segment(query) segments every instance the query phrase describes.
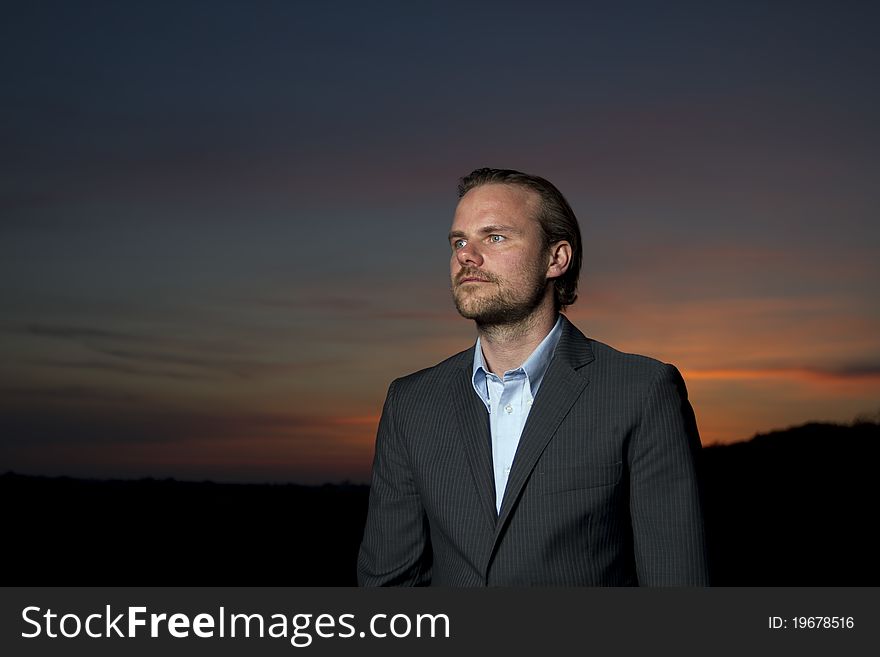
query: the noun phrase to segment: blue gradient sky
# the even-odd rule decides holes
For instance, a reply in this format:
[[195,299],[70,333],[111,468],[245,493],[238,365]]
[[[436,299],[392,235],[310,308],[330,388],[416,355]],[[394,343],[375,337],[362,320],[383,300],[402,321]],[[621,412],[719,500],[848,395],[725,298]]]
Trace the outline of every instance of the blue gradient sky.
[[0,308],[0,471],[87,476],[148,476],[245,481],[367,480],[378,413],[390,379],[436,362],[473,342],[473,327],[455,314],[448,290],[448,233],[458,177],[479,166],[511,167],[542,175],[560,186],[580,218],[586,244],[581,298],[568,314],[585,333],[625,350],[645,353],[677,364],[686,376],[705,444],[746,439],[756,432],[812,420],[844,421],[880,409],[880,221],[880,136],[876,5],[862,2],[639,2],[452,3],[156,2],[30,2],[6,8],[0,26]]

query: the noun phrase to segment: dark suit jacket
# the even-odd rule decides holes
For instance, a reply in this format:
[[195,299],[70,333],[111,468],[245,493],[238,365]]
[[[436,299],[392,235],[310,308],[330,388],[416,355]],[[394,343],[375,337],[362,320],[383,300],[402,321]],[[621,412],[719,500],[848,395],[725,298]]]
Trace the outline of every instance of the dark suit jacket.
[[389,389],[378,431],[367,522],[358,560],[358,579],[361,585],[417,585],[478,586],[494,585],[701,586],[709,584],[696,464],[699,438],[683,380],[674,367],[645,357],[622,353],[586,337],[564,317],[564,329],[521,436],[500,511],[496,513],[488,414],[472,385],[473,347],[435,366],[394,381]]

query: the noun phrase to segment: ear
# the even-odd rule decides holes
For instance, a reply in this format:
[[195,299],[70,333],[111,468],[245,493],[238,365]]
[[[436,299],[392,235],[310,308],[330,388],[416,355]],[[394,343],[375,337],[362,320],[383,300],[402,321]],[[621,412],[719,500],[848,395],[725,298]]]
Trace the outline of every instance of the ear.
[[564,275],[568,269],[572,255],[572,248],[569,242],[564,240],[552,244],[550,248],[549,261],[546,276],[549,279],[558,278]]

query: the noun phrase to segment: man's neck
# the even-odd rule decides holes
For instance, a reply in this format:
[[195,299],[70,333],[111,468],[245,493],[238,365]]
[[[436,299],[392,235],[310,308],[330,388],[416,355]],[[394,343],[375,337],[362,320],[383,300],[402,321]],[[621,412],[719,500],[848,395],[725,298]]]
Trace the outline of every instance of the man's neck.
[[553,306],[547,308],[540,308],[523,320],[514,324],[492,325],[477,325],[485,364],[490,372],[502,377],[505,372],[516,369],[523,364],[553,328],[559,315]]

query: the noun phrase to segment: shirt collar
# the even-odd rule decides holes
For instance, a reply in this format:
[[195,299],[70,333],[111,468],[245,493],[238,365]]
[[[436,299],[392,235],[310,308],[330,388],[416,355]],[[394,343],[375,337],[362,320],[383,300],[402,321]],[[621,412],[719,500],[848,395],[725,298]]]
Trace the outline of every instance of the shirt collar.
[[[548,334],[520,367],[510,371],[523,370],[528,380],[532,396],[535,396],[545,375],[562,332],[562,318],[560,314],[554,326]],[[488,403],[488,393],[486,379],[488,371],[484,361],[480,338],[478,337],[475,346],[472,373],[472,380],[474,388],[479,396]]]

